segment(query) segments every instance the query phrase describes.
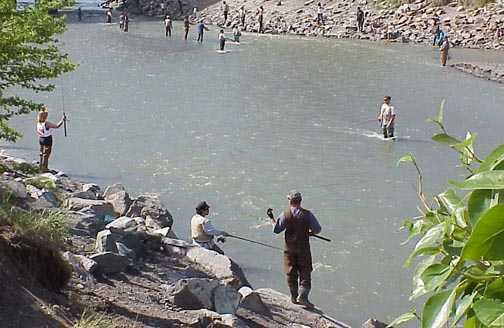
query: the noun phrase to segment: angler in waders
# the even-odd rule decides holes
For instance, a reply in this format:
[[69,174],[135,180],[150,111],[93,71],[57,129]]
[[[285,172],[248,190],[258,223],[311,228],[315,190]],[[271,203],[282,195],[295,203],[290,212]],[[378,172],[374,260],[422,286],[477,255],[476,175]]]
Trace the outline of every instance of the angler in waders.
[[290,205],[277,219],[274,223],[273,233],[278,234],[285,230],[284,259],[284,271],[286,275],[288,286],[290,290],[292,303],[302,305],[311,308],[315,306],[307,299],[311,289],[311,284],[312,260],[309,239],[310,235],[320,233],[321,227],[317,219],[311,212],[301,207],[302,195],[296,191],[291,191],[287,196]]
[[47,108],[43,108],[38,114],[37,118],[36,131],[39,138],[40,152],[39,167],[40,173],[48,172],[48,162],[52,149],[52,145],[53,141],[51,131],[49,130],[58,128],[62,126],[67,118],[64,114],[62,118],[57,124],[55,124],[48,121],[47,122],[48,114]]
[[201,201],[196,207],[196,214],[192,217],[191,222],[191,235],[193,240],[193,244],[200,246],[207,249],[212,250],[220,254],[224,254],[224,252],[216,245],[214,241],[214,237],[218,237],[217,241],[225,242],[224,236],[225,237],[230,235],[227,232],[216,229],[211,222],[207,217],[209,213],[210,206],[205,201]]

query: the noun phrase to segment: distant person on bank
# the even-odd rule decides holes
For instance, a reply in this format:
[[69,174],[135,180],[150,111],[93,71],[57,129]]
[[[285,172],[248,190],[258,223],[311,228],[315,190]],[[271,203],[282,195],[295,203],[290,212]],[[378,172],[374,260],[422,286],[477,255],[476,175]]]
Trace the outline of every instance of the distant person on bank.
[[243,28],[244,27],[245,27],[246,14],[245,7],[243,6],[241,6],[239,10],[239,16],[240,22]]
[[196,205],[196,214],[192,217],[191,222],[191,235],[193,240],[193,244],[203,247],[203,248],[215,251],[220,254],[225,254],[215,243],[213,238],[218,237],[217,241],[225,242],[224,237],[228,236],[227,232],[216,229],[208,218],[210,206],[205,202],[207,201],[203,201]]
[[51,129],[58,129],[64,122],[67,117],[63,116],[60,121],[56,124],[47,121],[48,117],[48,111],[45,107],[38,113],[37,117],[36,132],[39,138],[40,153],[39,154],[39,169],[41,173],[48,172],[48,163],[50,155],[52,150],[53,140],[52,136]]
[[446,66],[447,61],[449,52],[450,46],[449,40],[447,34],[446,36],[445,34],[444,39],[440,47],[441,56],[441,64],[443,67]]
[[290,291],[292,303],[299,304],[311,308],[315,306],[308,299],[311,288],[312,259],[309,238],[313,234],[317,234],[321,232],[321,227],[315,216],[309,211],[301,207],[302,195],[296,191],[290,191],[287,196],[289,203],[289,207],[281,213],[275,222],[273,232],[278,234],[285,231],[284,238],[285,238],[283,262],[288,286]]
[[319,2],[317,6],[317,23],[320,25],[324,25],[324,14],[322,4]]
[[263,18],[264,20],[264,10],[263,6],[260,6],[257,11],[258,21],[259,25],[258,29],[258,33],[264,33]]
[[383,138],[394,138],[394,130],[396,114],[395,111],[394,106],[391,105],[391,96],[384,96],[384,101],[381,107],[379,115],[378,120],[381,124],[383,132]]
[[357,20],[358,30],[359,32],[363,32],[364,25],[364,21],[365,17],[364,12],[359,6],[357,9]]
[[227,1],[223,1],[222,7],[224,20],[224,24],[223,25],[225,26],[227,21],[229,10],[229,5],[225,2]]

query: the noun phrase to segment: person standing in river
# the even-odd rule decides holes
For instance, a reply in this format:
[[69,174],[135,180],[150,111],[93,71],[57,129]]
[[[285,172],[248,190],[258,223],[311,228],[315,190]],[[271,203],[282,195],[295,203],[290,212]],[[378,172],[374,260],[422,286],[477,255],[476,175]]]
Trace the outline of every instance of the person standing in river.
[[106,13],[106,22],[107,24],[111,24],[112,22],[112,12],[111,8],[108,8],[108,9]]
[[309,238],[313,234],[317,234],[321,232],[321,227],[315,216],[309,211],[301,207],[302,195],[296,191],[290,191],[287,196],[289,203],[289,207],[281,213],[274,223],[273,233],[278,234],[285,231],[284,238],[285,239],[283,260],[284,264],[284,270],[291,296],[291,303],[298,304],[311,308],[315,307],[308,298],[311,288],[312,259]]
[[190,23],[189,16],[186,15],[184,19],[184,40],[187,40],[188,35],[190,27]]
[[81,7],[78,7],[77,12],[78,21],[82,21],[82,11]]
[[171,39],[172,27],[172,21],[169,15],[166,15],[165,20],[164,18],[165,32],[165,37],[170,37]]
[[123,30],[124,32],[128,32],[129,26],[129,17],[127,12],[126,11],[124,15]]
[[364,12],[360,7],[357,7],[357,18],[358,32],[363,32],[364,22],[365,17]]
[[48,117],[48,111],[45,107],[38,113],[37,117],[36,132],[39,138],[39,144],[40,148],[39,157],[39,169],[41,173],[48,172],[48,163],[49,159],[52,149],[53,140],[52,135],[50,129],[58,129],[64,123],[66,119],[65,114],[57,124],[52,123],[47,121]]
[[224,31],[225,30],[221,29],[218,36],[219,43],[219,47],[220,51],[224,51],[226,39],[225,36]]
[[441,57],[441,63],[442,67],[445,67],[447,62],[450,45],[447,34],[445,35],[442,43],[440,47]]
[[378,120],[381,124],[383,132],[383,136],[385,139],[394,137],[394,128],[396,115],[395,111],[394,106],[391,105],[391,96],[384,96],[384,103],[382,104],[378,118]]
[[225,242],[224,236],[225,237],[229,235],[227,232],[216,229],[211,222],[212,221],[208,218],[210,206],[205,201],[199,202],[196,207],[196,214],[192,217],[191,222],[191,236],[194,244],[202,247],[206,249],[212,250],[220,254],[225,254],[215,243],[213,238],[218,237],[217,241]]
[[209,30],[205,25],[203,20],[201,20],[197,27],[198,33],[197,43],[198,42],[203,43],[204,30]]

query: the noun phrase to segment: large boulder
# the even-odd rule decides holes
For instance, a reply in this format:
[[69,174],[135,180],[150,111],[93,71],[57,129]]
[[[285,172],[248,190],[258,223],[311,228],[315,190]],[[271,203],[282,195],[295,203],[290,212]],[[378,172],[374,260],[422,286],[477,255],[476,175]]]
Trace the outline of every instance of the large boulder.
[[269,315],[270,312],[266,306],[263,302],[259,294],[251,289],[250,287],[245,286],[240,288],[238,292],[241,296],[240,307],[242,307],[263,315]]
[[121,236],[108,230],[102,230],[97,234],[95,248],[96,252],[111,252],[118,253],[118,251],[116,243],[121,240]]
[[214,299],[214,309],[217,313],[222,314],[234,314],[236,311],[240,302],[241,296],[234,288],[228,285],[219,284],[215,289],[213,294],[214,294],[213,301]]
[[105,191],[103,196],[105,200],[111,203],[113,207],[115,212],[119,215],[124,215],[128,210],[131,204],[131,200],[129,195],[126,191],[124,186],[120,184],[113,184],[115,185],[108,186]]
[[0,190],[1,190],[10,194],[14,197],[16,198],[25,199],[28,197],[27,189],[25,185],[21,182],[14,180],[3,180],[1,181],[0,182]]
[[214,290],[220,285],[218,280],[203,278],[191,278],[189,279],[182,279],[177,281],[175,285],[168,288],[168,298],[171,303],[183,309],[194,310],[203,308],[211,310],[214,310],[213,296]]
[[99,218],[93,213],[80,212],[70,211],[66,216],[68,223],[70,231],[73,235],[95,237],[99,231],[103,230],[105,224],[103,220]]
[[165,238],[161,238],[161,243],[164,250],[168,255],[176,257],[181,257],[186,256],[187,252],[187,250],[193,247],[198,247],[193,245],[192,245],[187,242],[182,240],[164,237]]
[[187,249],[186,256],[187,259],[197,264],[217,278],[237,289],[245,285],[250,285],[240,267],[228,257],[204,248],[195,246]]
[[114,273],[123,272],[126,268],[129,263],[128,257],[118,254],[110,252],[100,252],[102,253],[95,254],[89,257],[90,259],[95,261],[98,265],[97,270],[102,273],[108,274],[109,273]]
[[84,199],[72,197],[65,201],[65,207],[70,210],[75,211],[80,211],[86,209],[88,209],[95,213],[96,216],[104,220],[106,217],[110,217],[114,218],[117,217],[113,208],[112,204],[104,200],[94,200]]
[[143,227],[144,221],[142,218],[135,218],[127,217],[123,216],[116,219],[110,223],[106,225],[106,228],[112,231],[122,233],[120,232],[130,231],[134,231],[138,230],[139,225]]
[[171,227],[173,223],[173,219],[171,215],[167,209],[162,208],[161,204],[158,198],[154,196],[142,195],[135,199],[127,211],[126,216],[131,217],[135,217],[139,216],[143,217],[146,221],[146,226],[151,229],[154,230],[160,229],[166,227]]

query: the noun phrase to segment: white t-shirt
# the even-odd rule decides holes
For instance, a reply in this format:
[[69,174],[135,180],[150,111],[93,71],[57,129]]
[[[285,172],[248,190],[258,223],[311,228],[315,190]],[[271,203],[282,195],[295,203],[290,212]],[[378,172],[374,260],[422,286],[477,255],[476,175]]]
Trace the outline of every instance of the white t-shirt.
[[383,103],[385,104],[382,104],[380,112],[380,117],[382,122],[382,126],[390,125],[389,124],[393,118],[396,114],[395,113],[394,107],[390,105]]

